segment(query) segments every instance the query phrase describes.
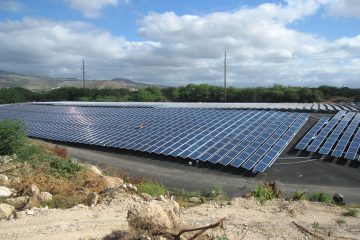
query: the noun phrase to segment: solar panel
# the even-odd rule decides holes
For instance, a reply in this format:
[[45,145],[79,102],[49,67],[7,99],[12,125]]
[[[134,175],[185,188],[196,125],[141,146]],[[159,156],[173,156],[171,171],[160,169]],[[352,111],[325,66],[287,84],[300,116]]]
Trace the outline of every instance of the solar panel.
[[296,146],[295,148],[300,150],[304,150],[309,143],[310,143],[312,139],[314,139],[316,135],[324,125],[328,122],[329,118],[327,117],[322,117],[312,128],[309,132],[306,133],[306,134]]
[[339,111],[321,131],[316,137],[312,143],[307,147],[307,150],[311,152],[316,152],[319,148],[322,143],[326,138],[330,132],[335,126],[341,118],[347,112],[343,111]]
[[[292,113],[272,111],[187,108],[128,107],[90,107],[62,106],[27,104],[14,104],[0,107],[0,119],[14,119],[23,120],[27,126],[28,136],[59,141],[70,142],[135,150],[140,151],[194,159],[227,165],[231,162],[236,167],[240,166],[238,159],[249,160],[255,153],[259,153],[269,139],[284,138],[285,143],[291,140],[284,135],[291,124],[288,120],[300,116],[300,113]],[[279,129],[282,129],[283,133],[279,135]]]
[[277,158],[290,142],[291,140],[302,127],[306,122],[308,118],[308,116],[304,114],[303,113],[287,131],[283,137],[274,145],[266,156],[259,161],[259,162],[255,167],[253,171],[263,172],[274,163]]
[[336,127],[332,132],[324,144],[319,151],[319,153],[326,155],[328,155],[335,144],[337,142],[338,138],[343,131],[356,113],[349,113],[345,115],[345,116]]
[[352,135],[354,134],[360,122],[360,114],[358,113],[351,122],[350,124],[342,136],[331,155],[335,157],[340,157],[343,155],[344,151],[350,140]]
[[359,159],[359,154],[358,154],[360,147],[360,127],[358,127],[357,131],[345,155],[345,158],[348,159],[354,160]]

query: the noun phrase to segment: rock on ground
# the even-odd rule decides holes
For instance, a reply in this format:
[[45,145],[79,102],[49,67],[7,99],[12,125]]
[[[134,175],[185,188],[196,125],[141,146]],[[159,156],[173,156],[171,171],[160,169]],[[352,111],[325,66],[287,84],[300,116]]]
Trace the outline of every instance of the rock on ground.
[[15,191],[9,188],[4,186],[0,186],[0,197],[9,197],[15,193]]
[[29,197],[27,196],[22,196],[14,198],[9,198],[5,200],[6,203],[12,206],[16,209],[22,209],[27,205],[29,201]]
[[29,196],[32,197],[37,197],[40,193],[40,191],[38,187],[34,184],[33,184],[28,188],[26,189],[24,194]]
[[87,196],[87,204],[92,207],[97,205],[99,199],[99,195],[95,192],[91,193]]
[[0,220],[4,219],[8,219],[14,214],[15,210],[16,209],[12,206],[7,204],[0,204]]
[[7,186],[9,183],[9,179],[6,175],[2,174],[0,174],[0,184]]
[[128,211],[127,218],[130,227],[140,230],[167,229],[173,229],[174,225],[168,215],[160,205],[153,203],[142,202],[135,205]]
[[52,201],[52,199],[53,197],[51,193],[47,192],[41,192],[37,197],[40,203],[42,203]]
[[105,182],[106,182],[106,186],[109,188],[117,188],[122,186],[124,182],[121,178],[108,176],[104,176]]

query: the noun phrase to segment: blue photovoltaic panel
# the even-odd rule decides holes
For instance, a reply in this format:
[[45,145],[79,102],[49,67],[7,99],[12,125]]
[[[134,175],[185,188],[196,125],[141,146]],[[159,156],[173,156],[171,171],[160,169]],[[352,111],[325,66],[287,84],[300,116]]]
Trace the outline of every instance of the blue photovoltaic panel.
[[308,117],[306,114],[302,114],[295,122],[294,124],[290,126],[290,127],[282,138],[274,145],[266,156],[260,160],[253,170],[253,171],[264,172],[267,168],[271,166],[277,158],[290,142],[291,140],[307,121]]
[[319,153],[326,155],[328,155],[333,147],[337,141],[340,135],[344,130],[355,114],[351,112],[345,115],[345,116],[340,122],[337,126],[332,132],[324,144],[319,151]]
[[327,124],[322,130],[316,137],[313,141],[307,148],[308,151],[312,152],[316,152],[319,148],[320,146],[326,138],[342,117],[346,112],[344,111],[339,111]]
[[295,148],[300,150],[304,150],[306,147],[316,135],[328,121],[330,119],[327,117],[322,117],[311,129],[301,140],[296,146]]
[[[355,160],[359,159],[360,139],[360,113],[348,112],[341,111],[337,114],[328,122],[322,117],[314,126],[304,137],[299,143],[296,147],[296,149],[300,149],[302,150],[306,148],[307,150],[315,153],[318,149],[320,154],[326,155],[330,155],[334,157],[342,157],[346,159]],[[316,134],[325,124],[325,126],[317,136]],[[314,136],[316,137],[312,143],[308,145]],[[321,145],[320,150],[319,146]]]
[[351,138],[351,137],[355,132],[360,122],[360,115],[359,113],[355,115],[354,119],[353,119],[341,138],[333,151],[331,155],[335,157],[342,157],[343,153]]
[[[265,156],[272,146],[265,145],[272,139],[284,139],[284,147],[292,136],[285,134],[294,127],[293,121],[303,115],[296,113],[292,113],[272,111],[188,108],[128,107],[92,107],[28,104],[13,104],[0,107],[0,119],[11,119],[24,121],[27,126],[28,135],[33,137],[60,141],[127,149],[205,161],[227,165],[233,162],[238,161],[233,166],[238,167],[246,160],[250,159],[255,154],[261,154]],[[238,159],[244,159],[239,165]]]
[[251,156],[249,158],[245,163],[243,166],[244,168],[249,169],[253,168],[260,159],[268,153],[273,145],[284,135],[289,126],[291,126],[294,122],[299,116],[299,114],[295,113],[293,113],[288,115],[287,119],[285,120],[283,124],[279,124],[278,128],[275,131],[257,151]]

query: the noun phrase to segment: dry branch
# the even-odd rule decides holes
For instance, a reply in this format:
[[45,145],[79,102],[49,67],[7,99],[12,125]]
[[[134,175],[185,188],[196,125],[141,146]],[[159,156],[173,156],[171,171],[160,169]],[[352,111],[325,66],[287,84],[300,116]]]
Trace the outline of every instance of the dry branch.
[[314,233],[304,227],[293,221],[291,222],[302,232],[306,234],[308,234],[316,238],[317,239],[321,240],[325,240],[325,238]]

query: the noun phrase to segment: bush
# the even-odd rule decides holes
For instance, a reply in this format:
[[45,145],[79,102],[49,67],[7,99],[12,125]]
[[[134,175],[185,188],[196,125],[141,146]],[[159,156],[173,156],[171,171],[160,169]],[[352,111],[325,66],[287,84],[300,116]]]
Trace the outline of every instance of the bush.
[[152,196],[166,195],[165,194],[167,193],[167,189],[162,185],[157,183],[148,182],[150,183],[142,183],[138,185],[137,186],[139,192],[142,193],[146,193]]
[[86,202],[86,197],[82,196],[74,196],[58,195],[54,195],[52,201],[48,202],[45,204],[44,205],[48,206],[50,208],[56,208],[65,209],[73,207],[79,204],[82,204]]
[[302,200],[306,199],[306,195],[304,191],[298,191],[294,192],[294,193],[292,197],[292,200],[295,201]]
[[46,151],[43,148],[43,147],[37,144],[33,143],[28,143],[30,144],[25,144],[16,150],[17,160],[23,162],[27,162],[33,166],[34,167],[40,166],[38,165],[47,161]]
[[25,126],[22,122],[9,120],[2,120],[4,121],[0,121],[0,155],[9,155],[14,154],[17,150],[25,144],[27,139],[25,130]]
[[257,198],[262,205],[265,201],[275,198],[275,195],[272,189],[269,187],[262,185],[260,186],[259,186],[255,189],[254,194],[255,198]]
[[73,176],[73,175],[81,170],[82,170],[82,168],[79,164],[68,158],[67,159],[63,159],[56,157],[52,157],[50,163],[50,170],[51,174],[57,177],[63,177],[67,178]]
[[319,193],[313,193],[313,194],[309,196],[308,200],[310,201],[319,202],[328,203],[328,204],[332,203],[332,199],[330,195],[326,193],[321,192]]

